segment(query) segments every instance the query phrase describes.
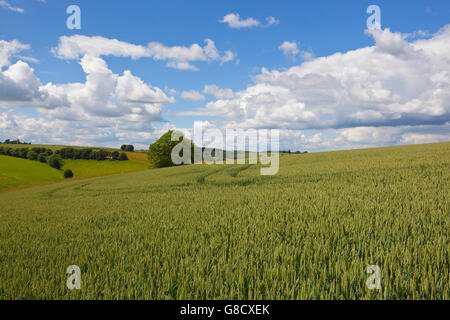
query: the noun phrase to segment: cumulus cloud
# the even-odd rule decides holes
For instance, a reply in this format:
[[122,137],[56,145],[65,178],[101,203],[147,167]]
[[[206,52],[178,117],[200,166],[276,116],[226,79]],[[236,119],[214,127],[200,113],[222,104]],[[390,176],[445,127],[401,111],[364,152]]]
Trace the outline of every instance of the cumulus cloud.
[[[317,151],[372,147],[388,145],[450,141],[450,60],[447,55],[450,50],[450,25],[429,37],[408,42],[406,36],[386,29],[366,32],[374,39],[375,45],[324,57],[314,58],[286,70],[268,70],[264,68],[253,79],[253,83],[243,90],[238,91],[207,84],[201,93],[197,91],[181,91],[181,97],[211,95],[216,99],[202,108],[180,113],[185,115],[220,117],[214,125],[224,128],[280,128],[281,149]],[[85,81],[65,84],[41,83],[28,63],[21,60],[11,63],[20,51],[30,48],[18,42],[0,42],[0,107],[7,108],[0,112],[0,135],[3,139],[17,137],[23,140],[47,143],[112,146],[132,141],[143,147],[169,129],[176,127],[166,122],[162,127],[154,124],[163,120],[161,114],[165,106],[176,101],[162,90],[147,83],[127,70],[117,74],[111,71],[103,57],[107,55],[135,58],[146,56],[188,68],[196,61],[221,61],[227,56],[219,52],[212,41],[206,41],[204,46],[177,47],[155,46],[150,51],[150,46],[138,46],[106,41],[103,49],[96,47],[86,37],[79,41],[61,42],[54,52],[65,59],[77,59],[86,75]],[[37,107],[42,117],[35,118],[20,114],[20,107]],[[174,90],[166,89],[172,95],[177,94]]]
[[133,59],[145,58],[152,58],[157,61],[167,61],[167,67],[183,70],[199,70],[191,62],[204,61],[209,62],[214,61],[218,61],[222,64],[235,59],[235,54],[228,50],[221,54],[215,45],[214,41],[210,39],[205,39],[205,44],[203,47],[198,44],[193,44],[189,47],[183,46],[167,46],[159,42],[150,42],[147,46],[133,44],[115,39],[110,39],[98,36],[91,36],[75,35],[60,37],[58,46],[51,50],[58,58],[65,59],[78,59],[85,55],[95,56],[97,57],[106,56],[129,57]]
[[[34,141],[53,143],[98,143],[105,146],[114,141],[125,141],[129,139],[135,141],[142,141],[159,134],[159,129],[154,126],[154,122],[164,122],[161,114],[165,105],[175,102],[174,97],[168,97],[160,88],[155,87],[132,74],[131,70],[126,70],[121,74],[116,74],[110,70],[105,60],[97,55],[90,55],[84,52],[79,61],[80,66],[86,75],[85,81],[64,84],[42,83],[27,62],[20,60],[12,64],[10,59],[20,51],[30,47],[15,41],[7,42],[3,40],[0,44],[0,108],[4,110],[0,115],[0,135],[9,137],[13,136]],[[41,118],[33,118],[20,114],[20,108],[33,107],[39,111]]]
[[0,69],[0,106],[2,101],[31,101],[41,98],[41,94],[40,89],[41,83],[34,74],[34,69],[24,62],[20,60],[18,62],[11,66],[3,72]]
[[184,100],[199,101],[205,100],[205,98],[200,92],[193,90],[189,91],[183,91],[181,94],[181,98],[186,99]]
[[[36,107],[40,113],[50,119],[72,121],[83,121],[106,122],[109,118],[114,119],[116,124],[120,122],[134,122],[141,125],[149,124],[153,121],[162,121],[161,113],[164,105],[174,102],[174,98],[169,98],[159,87],[154,87],[135,76],[128,69],[121,74],[116,74],[111,71],[105,61],[100,57],[88,55],[84,55],[79,62],[86,75],[86,79],[84,83],[55,84],[51,83],[44,84],[35,76],[34,71],[27,63],[20,60],[0,72],[0,106],[5,108]],[[9,60],[9,55],[4,60]]]
[[[218,22],[228,24],[229,27],[234,29],[247,28],[251,28],[256,27],[263,26],[260,21],[252,17],[245,18],[241,18],[239,14],[237,13],[230,13],[226,15]],[[271,16],[270,16],[266,18],[266,23],[265,27],[267,27],[278,24],[279,20]]]
[[220,116],[230,125],[238,125],[251,128],[316,129],[330,129],[414,125],[442,125],[450,120],[450,61],[447,56],[450,49],[450,26],[446,26],[429,39],[422,39],[408,43],[402,36],[387,29],[382,31],[377,30],[368,32],[377,43],[373,46],[313,59],[284,71],[262,69],[261,73],[253,78],[254,84],[230,97],[222,97],[215,101],[210,102],[203,108],[188,112],[189,115]]

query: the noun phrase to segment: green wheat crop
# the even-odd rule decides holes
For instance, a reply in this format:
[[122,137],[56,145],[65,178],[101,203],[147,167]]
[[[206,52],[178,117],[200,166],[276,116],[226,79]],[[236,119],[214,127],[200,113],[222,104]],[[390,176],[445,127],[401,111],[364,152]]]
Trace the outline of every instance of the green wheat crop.
[[[446,299],[450,298],[449,271],[450,267],[449,216],[450,143],[298,155],[281,155],[279,173],[274,176],[260,176],[259,165],[195,165],[138,172],[60,183],[0,194],[0,299]],[[81,267],[81,290],[68,290],[66,269],[70,264]],[[368,290],[366,267],[377,264],[381,270],[381,290]]]

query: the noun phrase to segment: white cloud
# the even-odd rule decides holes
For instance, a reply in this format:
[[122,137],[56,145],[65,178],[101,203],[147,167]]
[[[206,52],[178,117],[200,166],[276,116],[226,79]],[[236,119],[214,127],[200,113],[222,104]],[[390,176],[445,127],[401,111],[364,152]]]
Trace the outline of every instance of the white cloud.
[[280,50],[287,56],[294,57],[300,53],[300,51],[296,42],[295,41],[289,42],[290,41],[285,41],[277,48]]
[[270,16],[266,18],[266,26],[270,26],[275,25],[280,23],[281,22],[277,19],[271,16]]
[[431,125],[442,125],[450,119],[450,61],[447,56],[450,51],[450,26],[446,26],[430,38],[407,43],[401,34],[388,31],[372,31],[368,34],[374,37],[376,45],[333,55],[316,58],[284,71],[262,69],[261,73],[253,78],[254,84],[230,97],[218,97],[216,101],[210,102],[203,108],[183,113],[198,116],[221,116],[225,125],[249,128],[277,128],[288,129],[315,130],[366,127],[385,127]]
[[[9,42],[3,41],[0,44],[0,59],[2,66],[8,66],[0,68],[0,108],[7,111],[0,113],[0,135],[9,137],[13,136],[38,142],[61,143],[79,142],[109,144],[116,140],[144,141],[158,132],[152,123],[163,121],[161,113],[165,105],[175,102],[174,97],[168,97],[159,87],[154,87],[135,76],[127,69],[121,74],[115,74],[109,68],[105,60],[95,55],[84,54],[79,62],[86,75],[85,83],[77,82],[65,84],[41,83],[34,73],[34,69],[21,60],[11,65],[11,57],[21,50],[30,48],[16,41]],[[35,107],[41,115],[38,119],[15,113],[14,111],[24,107]]]
[[232,13],[225,15],[221,21],[220,19],[220,22],[225,23],[231,28],[250,28],[255,27],[260,25],[259,21],[251,17],[245,19],[241,19],[240,15],[237,13]]
[[52,52],[58,57],[62,59],[77,59],[85,55],[100,57],[101,56],[106,56],[129,57],[133,59],[137,59],[146,57],[151,58],[157,61],[167,61],[167,67],[183,70],[199,70],[191,63],[198,61],[220,61],[221,64],[232,60],[236,57],[232,51],[225,51],[222,55],[211,39],[205,39],[205,46],[203,47],[198,44],[193,44],[189,47],[183,46],[167,46],[159,42],[151,42],[146,46],[132,44],[114,39],[110,39],[98,36],[91,37],[80,35],[64,36],[60,37],[58,46],[52,49]]
[[230,89],[223,89],[219,87],[216,85],[205,85],[203,91],[203,93],[212,95],[217,99],[230,99],[234,97],[234,94],[232,90]]
[[99,36],[92,36],[74,35],[72,36],[60,36],[58,46],[52,49],[52,51],[58,58],[65,59],[77,59],[85,55],[96,56],[108,56],[108,55],[120,57],[130,57],[134,59],[151,56],[145,46],[136,45],[114,39],[110,39]]
[[172,88],[170,88],[167,86],[165,86],[164,91],[169,93],[170,95],[175,96],[173,95],[178,95],[178,91]]
[[[339,150],[369,148],[385,146],[429,143],[450,141],[450,123],[438,126],[410,126],[388,127],[361,127],[335,130],[331,129],[323,130],[319,132],[316,130],[301,130],[279,129],[279,139],[280,150],[289,150],[293,151],[297,150],[315,152],[329,150]],[[227,129],[222,126],[216,121],[198,121],[202,123],[203,130],[212,129],[219,129],[224,135]],[[204,137],[202,146],[221,148],[224,146],[211,143]],[[188,138],[192,138],[192,128],[176,128],[184,132]],[[248,129],[237,126],[233,126],[232,129]]]
[[16,55],[18,52],[29,49],[29,45],[23,44],[16,40],[9,41],[0,40],[0,69],[6,66],[10,65],[10,58]]
[[310,50],[300,50],[298,43],[294,41],[285,41],[277,48],[282,51],[284,55],[292,59],[292,60],[296,60],[297,56],[299,56],[304,60],[311,60],[314,56],[313,52]]
[[[401,142],[403,144],[409,145],[410,144],[423,144],[437,142],[445,142],[450,141],[450,135],[448,134],[431,134],[427,133],[423,134],[413,133],[406,133],[402,135]],[[450,128],[447,128],[447,130],[450,130]]]
[[20,13],[24,13],[24,9],[18,7],[14,7],[11,5],[5,0],[0,0],[0,6],[9,10],[12,11]]
[[434,126],[408,126],[386,127],[357,127],[338,130],[335,132],[339,135],[333,139],[336,144],[345,147],[343,148],[369,147],[394,145],[421,144],[435,142],[443,142],[450,141],[450,123],[446,123],[446,124]]
[[193,90],[189,91],[183,91],[181,94],[181,98],[186,99],[184,100],[199,101],[205,100],[205,98],[202,94],[197,91]]
[[[235,29],[246,28],[250,28],[263,26],[260,21],[252,17],[245,18],[245,19],[241,18],[239,14],[237,13],[230,13],[226,15],[218,22],[228,24],[229,27]],[[269,15],[266,19],[266,23],[265,27],[269,27],[273,25],[279,24],[279,20]]]
[[391,55],[399,57],[401,56],[405,58],[413,56],[416,54],[416,51],[412,45],[405,40],[406,36],[400,33],[395,33],[391,32],[389,28],[382,30],[372,29],[374,30],[366,30],[366,33],[370,35],[375,39],[376,43],[376,49],[382,52],[387,53]]
[[[388,30],[368,33],[375,39],[376,45],[333,55],[316,58],[283,71],[262,69],[261,73],[253,78],[253,84],[238,92],[213,85],[206,85],[201,93],[214,96],[216,100],[208,103],[204,108],[183,113],[187,115],[222,117],[215,126],[241,128],[280,128],[282,149],[317,151],[443,141],[450,141],[450,61],[447,56],[450,49],[450,25],[428,38],[407,42],[405,36]],[[212,41],[206,41],[204,46],[177,47],[155,46],[152,52],[148,46],[140,47],[103,38],[95,49],[95,41],[85,39],[70,41],[55,48],[55,53],[66,59],[77,59],[86,75],[86,81],[65,84],[41,83],[28,63],[21,60],[11,63],[20,51],[30,47],[17,42],[0,41],[0,108],[6,108],[0,114],[0,135],[3,139],[17,137],[23,140],[44,143],[110,146],[131,142],[143,147],[174,126],[167,123],[158,128],[153,123],[162,121],[162,111],[167,104],[173,103],[175,99],[166,95],[164,91],[145,82],[128,70],[118,74],[111,71],[102,56],[109,55],[137,58],[146,56],[189,68],[196,61],[222,61],[227,56],[219,52]],[[42,116],[34,118],[20,114],[20,107],[37,107]],[[172,95],[177,94],[174,90],[164,89]],[[195,90],[198,98],[203,95]]]
[[406,39],[425,38],[431,36],[431,35],[428,30],[418,30],[413,32],[405,34],[404,33],[404,38]]
[[19,60],[16,64],[12,65],[3,72],[0,72],[0,100],[12,101],[16,100],[19,101],[31,101],[35,98],[40,98],[39,87],[42,85],[34,74],[34,69],[24,62]]
[[38,64],[41,62],[37,59],[32,57],[25,56],[19,55],[21,56],[17,56],[18,58],[22,60],[27,61],[34,64]]
[[301,58],[306,61],[309,60],[313,59],[314,57],[314,53],[310,50],[302,50],[300,54]]
[[55,119],[48,119],[45,117],[34,118],[8,110],[0,113],[0,140],[11,138],[18,138],[23,141],[47,144],[58,144],[82,146],[111,147],[118,147],[124,143],[132,143],[136,148],[147,149],[150,143],[158,138],[167,131],[176,128],[168,122],[161,127],[156,127],[149,123],[140,123],[123,121],[118,119],[109,119],[85,121],[70,121]]
[[42,85],[38,78],[34,75],[34,70],[25,62],[19,61],[0,74],[0,107],[36,107],[43,114],[53,119],[80,121],[98,121],[109,118],[114,118],[119,121],[145,122],[162,121],[161,112],[164,105],[175,102],[174,98],[170,98],[159,88],[151,86],[132,74],[129,70],[124,71],[122,75],[114,74],[102,58],[85,55],[79,62],[86,75],[86,81],[82,83],[56,84],[49,83]]

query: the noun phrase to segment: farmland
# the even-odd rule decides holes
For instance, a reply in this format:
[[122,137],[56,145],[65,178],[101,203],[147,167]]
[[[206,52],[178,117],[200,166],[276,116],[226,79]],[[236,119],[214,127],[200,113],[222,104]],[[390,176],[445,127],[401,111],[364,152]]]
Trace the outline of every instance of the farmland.
[[22,187],[45,182],[61,180],[63,177],[62,173],[55,169],[54,169],[47,165],[42,163],[0,155],[0,191],[16,187]]
[[[196,165],[141,171],[41,186],[0,194],[0,299],[320,299],[450,299],[449,272],[450,268],[449,215],[450,143],[281,156],[279,173],[274,176],[261,176],[258,165]],[[82,273],[82,289],[71,291],[66,288],[66,267],[78,264]],[[381,270],[381,290],[368,290],[366,268],[370,265],[378,265]]]
[[[62,179],[62,172],[59,172],[45,164],[23,159],[6,156],[1,156],[0,167],[0,192],[14,188],[21,188]],[[106,161],[86,160],[76,159],[78,160],[65,159],[62,170],[70,169],[74,173],[75,179],[79,179],[116,174],[138,171],[147,170],[149,166],[149,162],[146,153],[130,152],[126,152],[130,161]],[[65,148],[67,146],[47,145],[9,144],[0,144],[0,147],[17,149],[16,148],[43,148],[55,151]],[[119,149],[106,148],[102,148],[103,150],[114,151]],[[69,147],[76,149],[83,149],[86,147]],[[99,148],[89,148],[94,150]]]
[[135,161],[125,161],[121,162],[115,161],[107,161],[85,160],[77,160],[65,159],[63,169],[71,169],[74,173],[75,177],[80,178],[85,178],[101,176],[131,172],[135,171],[139,171],[148,169],[148,163],[141,162]]

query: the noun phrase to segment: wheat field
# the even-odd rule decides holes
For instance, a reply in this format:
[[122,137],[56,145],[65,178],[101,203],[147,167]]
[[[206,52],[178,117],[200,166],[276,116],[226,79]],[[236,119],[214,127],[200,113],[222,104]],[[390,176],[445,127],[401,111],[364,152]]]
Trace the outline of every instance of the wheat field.
[[[279,173],[274,176],[261,176],[258,165],[196,165],[143,171],[60,183],[0,194],[0,299],[450,299],[449,273],[450,267],[449,216],[450,143],[281,156]],[[71,264],[81,268],[81,290],[68,290],[66,269]],[[376,264],[381,270],[381,290],[368,290],[366,268]]]

